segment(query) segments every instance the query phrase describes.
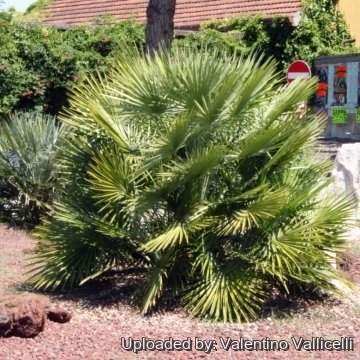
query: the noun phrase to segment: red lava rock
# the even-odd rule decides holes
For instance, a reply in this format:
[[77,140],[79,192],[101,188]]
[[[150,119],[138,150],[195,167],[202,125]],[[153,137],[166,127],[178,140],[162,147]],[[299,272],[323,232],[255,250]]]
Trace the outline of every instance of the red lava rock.
[[12,320],[11,316],[3,305],[0,305],[0,337],[5,337],[9,335],[10,335],[12,328]]
[[30,294],[9,294],[1,296],[1,293],[0,295],[0,303],[6,307],[10,313],[11,313],[14,308],[18,307],[22,303],[36,300],[41,302],[45,309],[45,311],[49,309],[51,304],[50,300],[47,296]]
[[60,323],[64,323],[69,322],[72,316],[71,313],[61,308],[55,308],[54,309],[50,309],[47,313],[48,319],[54,322]]
[[14,309],[12,314],[13,320],[13,335],[18,337],[29,338],[34,337],[44,330],[45,321],[46,317],[44,304],[39,300],[32,300],[21,303],[17,308]]
[[44,308],[45,314],[45,317],[50,308],[51,304],[51,302],[49,298],[45,296],[37,295],[36,295],[29,299],[31,300],[35,300],[40,302],[41,306],[45,307]]

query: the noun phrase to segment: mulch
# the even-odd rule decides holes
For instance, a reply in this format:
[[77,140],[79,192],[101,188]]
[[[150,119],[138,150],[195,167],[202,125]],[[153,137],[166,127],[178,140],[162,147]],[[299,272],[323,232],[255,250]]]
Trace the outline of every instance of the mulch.
[[[0,339],[0,360],[68,360],[83,359],[90,360],[167,359],[171,360],[208,359],[360,359],[360,300],[358,294],[349,293],[341,300],[328,299],[323,301],[313,302],[309,301],[289,307],[286,312],[274,308],[257,321],[241,324],[226,324],[190,318],[184,311],[175,308],[160,310],[150,316],[143,317],[136,308],[123,298],[120,291],[114,292],[105,288],[97,288],[92,291],[91,287],[81,292],[49,295],[53,304],[69,311],[74,315],[69,323],[59,324],[48,321],[44,332],[34,339],[24,339],[13,337]],[[26,257],[34,246],[34,242],[28,233],[0,226],[0,302],[13,296],[25,296],[27,292],[24,282],[26,278]],[[121,347],[121,337],[136,339],[167,340],[171,337],[177,340],[192,340],[192,351],[140,351],[136,354]],[[296,351],[291,341],[292,336],[298,338],[324,337],[326,339],[338,339],[342,336],[350,337],[355,340],[355,351],[346,352],[342,351]],[[267,338],[274,340],[287,340],[290,344],[290,349],[286,351],[226,351],[222,348],[220,338],[236,340],[243,338],[247,340],[260,340]],[[350,274],[356,283],[360,284],[360,256],[353,254],[344,261],[343,270]],[[216,341],[216,349],[208,354],[200,350],[200,340]],[[195,341],[197,337],[199,350],[195,350]]]

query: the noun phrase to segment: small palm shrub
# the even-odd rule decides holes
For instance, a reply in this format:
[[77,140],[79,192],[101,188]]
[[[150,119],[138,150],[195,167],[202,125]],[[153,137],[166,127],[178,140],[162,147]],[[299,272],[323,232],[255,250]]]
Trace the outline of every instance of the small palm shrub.
[[337,255],[344,247],[344,225],[353,204],[345,198],[327,199],[320,195],[330,181],[327,177],[330,164],[314,162],[307,154],[322,131],[323,121],[310,111],[300,120],[295,113],[299,103],[306,100],[314,91],[315,82],[311,80],[284,85],[282,77],[276,73],[274,62],[253,57],[241,58],[210,51],[177,50],[150,57],[132,53],[122,56],[106,78],[92,77],[85,84],[75,87],[72,96],[72,108],[61,117],[74,131],[71,147],[67,153],[69,178],[62,199],[56,206],[54,216],[37,229],[38,249],[31,281],[39,288],[52,288],[78,285],[99,276],[109,269],[116,268],[140,267],[146,271],[147,277],[142,292],[141,310],[145,313],[155,306],[165,292],[174,294],[193,315],[208,316],[226,321],[240,321],[256,315],[262,304],[275,292],[285,293],[310,286],[327,291],[335,291],[334,279],[345,281],[330,264],[331,254]]
[[60,189],[59,179],[61,171],[61,163],[59,159],[65,140],[66,131],[64,126],[57,125],[54,118],[34,113],[17,113],[10,117],[9,121],[2,124],[0,131],[0,178],[1,210],[4,220],[11,220],[30,227],[39,223],[40,215],[51,210],[52,204]]

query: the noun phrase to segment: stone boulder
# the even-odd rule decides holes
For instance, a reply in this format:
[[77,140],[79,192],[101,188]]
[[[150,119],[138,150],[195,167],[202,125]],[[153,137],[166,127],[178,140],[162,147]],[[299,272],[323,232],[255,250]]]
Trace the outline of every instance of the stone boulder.
[[54,322],[60,323],[64,323],[69,322],[72,316],[71,313],[61,308],[52,308],[54,309],[49,309],[47,312],[48,319]]
[[12,319],[13,323],[12,335],[25,338],[31,338],[36,336],[44,330],[46,316],[44,303],[36,298],[35,300],[31,300],[20,303],[17,307],[13,309],[12,315]]
[[0,305],[0,337],[5,337],[10,335],[12,330],[12,319],[11,315],[3,305]]
[[354,209],[353,215],[348,224],[349,226],[349,230],[346,235],[347,239],[351,241],[356,240],[360,240],[360,230],[359,226],[360,214],[360,143],[354,143],[352,144],[343,144],[338,151],[335,160],[335,165],[332,174],[334,181],[332,185],[327,190],[327,194],[331,196],[338,196],[345,193],[352,197],[357,205]]
[[50,298],[44,295],[34,294],[25,293],[23,294],[19,293],[17,294],[7,294],[0,296],[0,304],[6,307],[8,310],[10,312],[21,304],[25,302],[29,302],[35,300],[40,301],[43,305],[46,311],[50,308],[51,304]]
[[69,312],[59,307],[51,308],[50,299],[46,296],[30,294],[25,294],[21,295],[9,295],[0,297],[0,337],[15,336],[25,338],[32,338],[36,336],[44,330],[46,318],[57,323],[65,323],[71,320],[72,314]]

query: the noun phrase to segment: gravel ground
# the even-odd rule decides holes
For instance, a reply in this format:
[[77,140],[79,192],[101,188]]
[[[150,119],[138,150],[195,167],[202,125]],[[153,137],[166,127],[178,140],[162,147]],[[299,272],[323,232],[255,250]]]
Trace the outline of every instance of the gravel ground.
[[[289,307],[285,314],[275,310],[272,316],[267,315],[255,322],[243,324],[225,324],[189,319],[184,312],[177,310],[161,311],[149,317],[142,317],[136,309],[104,289],[96,289],[92,294],[91,300],[83,296],[51,296],[52,303],[60,306],[72,312],[73,316],[72,320],[66,324],[47,322],[45,331],[34,339],[8,338],[0,340],[0,360],[67,360],[84,359],[88,360],[169,359],[175,360],[200,359],[360,359],[360,302],[358,294],[348,293],[344,299],[319,302],[306,302]],[[28,234],[23,231],[8,229],[0,224],[0,302],[12,296],[23,296],[27,293],[20,287],[25,278],[25,255],[34,247],[34,242]],[[121,348],[120,337],[137,339],[166,340],[171,337],[178,340],[192,339],[192,351],[141,351],[136,354]],[[343,336],[355,338],[355,351],[348,352],[308,351],[296,351],[291,341],[292,336],[299,338],[323,337],[327,339],[337,339]],[[290,347],[289,351],[274,352],[246,351],[224,351],[220,338],[237,340],[241,337],[246,339],[259,340],[264,338],[288,340]],[[344,268],[356,283],[360,284],[360,244],[352,247],[352,253],[344,264]],[[204,340],[215,340],[217,349],[207,354],[199,349],[195,350],[195,337]]]

